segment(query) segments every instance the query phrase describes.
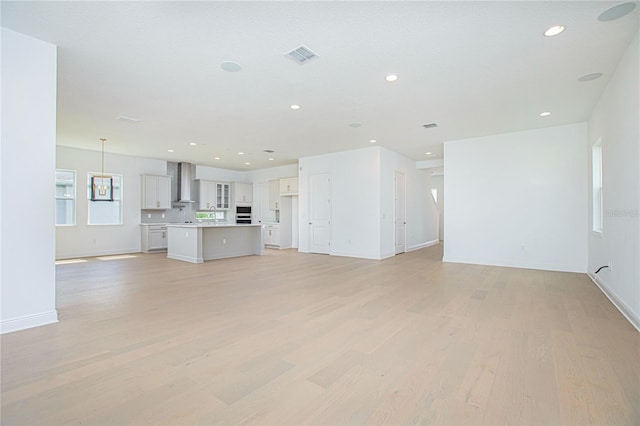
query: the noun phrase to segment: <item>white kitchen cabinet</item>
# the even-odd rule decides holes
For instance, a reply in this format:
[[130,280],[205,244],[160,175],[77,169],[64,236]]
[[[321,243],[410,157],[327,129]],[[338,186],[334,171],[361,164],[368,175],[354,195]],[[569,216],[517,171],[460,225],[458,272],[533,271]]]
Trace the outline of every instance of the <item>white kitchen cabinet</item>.
[[256,189],[255,196],[255,201],[252,208],[253,219],[254,223],[265,223],[276,222],[275,210],[270,210],[269,195],[269,182],[260,182],[255,184]]
[[142,209],[147,210],[167,210],[171,208],[171,179],[169,176],[153,175],[142,175]]
[[215,207],[216,210],[226,210],[230,208],[230,185],[231,184],[204,180],[199,180],[199,210],[211,210]]
[[246,183],[240,183],[236,182],[234,185],[234,199],[236,203],[252,203],[253,199],[253,185]]
[[208,210],[215,206],[216,190],[216,182],[204,180],[198,180],[199,188],[199,210]]
[[230,208],[230,183],[216,183],[216,208],[220,210],[226,210]]
[[280,196],[285,196],[298,195],[298,177],[292,177],[290,178],[284,178],[280,179],[279,188]]
[[168,246],[167,229],[166,224],[143,224],[141,227],[141,240],[142,252],[147,253],[159,250],[166,250]]
[[276,247],[280,248],[280,228],[279,224],[270,224],[264,226],[263,235],[263,241],[266,246]]
[[269,182],[269,209],[274,210],[280,210],[280,193],[279,180],[273,180]]

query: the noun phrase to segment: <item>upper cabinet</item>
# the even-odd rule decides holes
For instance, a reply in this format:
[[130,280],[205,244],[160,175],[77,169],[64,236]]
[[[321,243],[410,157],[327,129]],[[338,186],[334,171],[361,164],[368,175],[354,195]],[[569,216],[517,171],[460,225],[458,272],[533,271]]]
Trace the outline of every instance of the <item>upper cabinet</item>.
[[211,181],[203,180],[198,180],[199,197],[198,200],[198,210],[208,210],[215,206],[216,183]]
[[225,210],[230,208],[230,183],[216,183],[216,208],[219,209]]
[[280,210],[280,195],[279,180],[272,180],[268,182],[269,186],[269,210]]
[[142,209],[149,210],[153,209],[158,210],[166,210],[171,209],[171,179],[169,176],[151,175],[142,175]]
[[252,203],[253,199],[253,185],[246,183],[239,183],[235,182],[234,185],[234,198],[236,203]]
[[199,195],[198,210],[225,210],[230,208],[230,183],[225,183],[203,180],[199,180]]
[[292,177],[290,178],[284,178],[280,179],[279,188],[279,192],[281,196],[285,196],[298,195],[298,177]]

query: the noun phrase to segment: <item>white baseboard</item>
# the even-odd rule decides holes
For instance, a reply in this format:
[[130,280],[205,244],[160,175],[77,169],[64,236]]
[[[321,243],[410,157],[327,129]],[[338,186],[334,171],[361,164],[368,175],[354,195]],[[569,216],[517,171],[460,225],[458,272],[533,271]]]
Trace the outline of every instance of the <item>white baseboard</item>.
[[58,322],[57,310],[47,312],[5,320],[0,323],[0,334],[10,333],[13,332],[54,323]]
[[640,333],[640,318],[636,315],[607,287],[605,283],[596,276],[590,272],[587,274],[590,278],[603,293],[620,312],[632,325]]
[[549,264],[508,261],[493,259],[478,259],[462,258],[447,256],[443,256],[443,262],[456,263],[470,264],[490,266],[506,267],[541,270],[560,272],[587,273],[586,267],[571,265]]
[[137,248],[120,249],[108,250],[103,250],[91,251],[80,253],[62,253],[56,254],[56,260],[71,259],[89,257],[106,256],[115,255],[119,255],[135,253],[141,253],[141,248],[139,247]]
[[411,246],[406,249],[406,252],[409,252],[417,250],[435,245],[440,243],[440,240],[436,239],[437,240],[434,240],[423,243],[417,245]]
[[201,257],[193,257],[177,254],[172,254],[168,253],[167,258],[175,260],[183,261],[192,263],[199,264],[204,262],[204,259]]
[[372,256],[355,253],[343,252],[338,252],[332,251],[329,255],[335,256],[346,257],[350,257],[363,259],[376,260],[381,260],[381,258],[377,256]]

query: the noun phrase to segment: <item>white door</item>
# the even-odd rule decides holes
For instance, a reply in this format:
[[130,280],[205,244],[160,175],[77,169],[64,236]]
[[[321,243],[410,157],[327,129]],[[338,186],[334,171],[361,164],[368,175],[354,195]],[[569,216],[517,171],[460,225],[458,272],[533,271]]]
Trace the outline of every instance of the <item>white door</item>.
[[329,254],[330,250],[331,221],[330,179],[328,174],[318,174],[310,176],[310,213],[309,218],[310,240],[310,252],[314,253]]
[[395,189],[394,193],[395,205],[394,223],[395,235],[395,254],[404,253],[405,251],[406,227],[406,183],[405,176],[402,172],[396,171],[395,174],[395,180],[394,185]]

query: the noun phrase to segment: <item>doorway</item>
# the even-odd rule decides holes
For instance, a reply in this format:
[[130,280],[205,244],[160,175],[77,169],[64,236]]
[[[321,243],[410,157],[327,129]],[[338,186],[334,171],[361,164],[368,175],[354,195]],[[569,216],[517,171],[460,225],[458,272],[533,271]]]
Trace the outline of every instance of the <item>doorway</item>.
[[394,182],[394,200],[395,204],[394,211],[395,248],[395,254],[404,253],[406,244],[406,179],[405,174],[399,171],[395,171]]
[[331,220],[331,215],[330,178],[329,174],[324,173],[310,176],[309,190],[310,196],[309,234],[310,253],[330,254]]

